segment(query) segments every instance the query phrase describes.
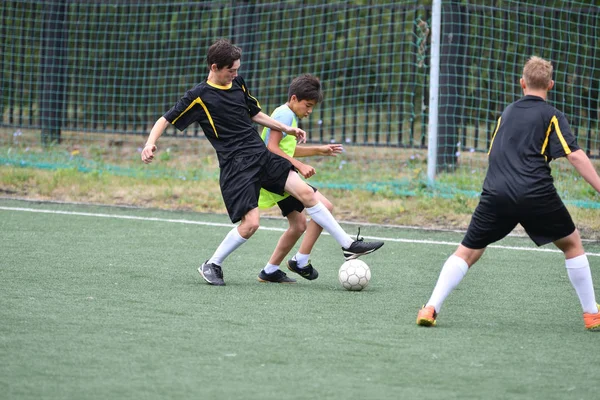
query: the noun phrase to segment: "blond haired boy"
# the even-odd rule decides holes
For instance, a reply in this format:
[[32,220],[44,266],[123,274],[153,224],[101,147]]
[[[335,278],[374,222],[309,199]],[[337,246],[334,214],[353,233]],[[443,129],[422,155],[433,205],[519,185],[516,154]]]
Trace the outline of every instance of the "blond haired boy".
[[600,314],[596,301],[589,264],[578,232],[569,213],[554,187],[550,164],[553,159],[565,157],[596,191],[600,193],[600,178],[585,152],[580,149],[564,114],[546,102],[547,92],[555,86],[552,77],[553,67],[549,61],[533,56],[526,62],[520,81],[524,96],[507,107],[498,120],[489,149],[489,165],[479,203],[473,215],[465,237],[453,255],[446,260],[430,299],[418,313],[416,324],[423,326],[433,326],[443,303],[447,297],[463,278],[471,266],[479,260],[488,245],[503,238],[511,232],[520,223],[538,247],[552,242],[564,253],[567,273],[581,303],[585,329],[592,330],[600,328]]

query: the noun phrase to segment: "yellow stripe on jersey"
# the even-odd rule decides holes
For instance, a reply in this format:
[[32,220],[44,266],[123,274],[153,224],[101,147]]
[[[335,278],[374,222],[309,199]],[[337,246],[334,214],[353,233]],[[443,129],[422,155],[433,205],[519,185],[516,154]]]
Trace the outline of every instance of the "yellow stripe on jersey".
[[492,136],[490,144],[490,147],[487,154],[489,155],[491,151],[494,140],[499,128],[501,121],[501,117],[499,117],[496,128]]
[[547,162],[547,156],[544,154],[549,141],[549,138],[553,125],[555,130],[561,144],[566,155],[570,154],[571,150],[566,142],[562,133],[559,126],[557,117],[553,116],[550,122],[546,132],[546,136],[542,146],[541,152],[544,156]]
[[248,96],[255,100],[257,105],[261,110],[262,108],[258,100],[248,92],[247,93],[246,89],[244,85],[241,85],[242,88],[244,92],[248,94]]
[[214,131],[216,137],[218,138],[218,134],[215,127],[212,117],[209,112],[206,106],[203,102],[199,96],[198,98],[193,101],[172,123],[174,125],[176,121],[180,118],[195,105],[198,104],[203,108]]
[[555,129],[556,132],[560,142],[566,155],[570,154],[572,152],[571,151],[561,131],[559,126],[557,117],[553,116],[551,123],[554,123]]
[[[547,146],[548,145],[549,137],[551,131],[552,125],[552,120],[551,120],[547,129],[544,142],[543,143],[541,150],[541,154],[544,155],[546,162],[547,160],[547,156],[544,154]],[[553,119],[555,118],[553,115]]]

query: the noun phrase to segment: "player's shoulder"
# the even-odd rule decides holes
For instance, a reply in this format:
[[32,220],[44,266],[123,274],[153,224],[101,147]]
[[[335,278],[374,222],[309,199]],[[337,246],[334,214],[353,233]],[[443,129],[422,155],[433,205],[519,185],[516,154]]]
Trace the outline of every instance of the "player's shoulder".
[[546,103],[547,107],[546,109],[549,113],[558,118],[564,117],[564,113],[560,110],[554,106],[548,103]]
[[556,115],[560,112],[541,97],[529,95],[526,95],[515,101],[506,107],[504,113],[512,116],[516,115],[529,114],[533,112],[544,117],[549,116]]
[[293,111],[286,105],[288,104],[283,104],[275,108],[275,109],[272,114],[273,117],[278,116],[293,116]]
[[276,120],[285,124],[292,126],[294,123],[295,113],[286,105],[288,104],[283,104],[278,107],[271,113],[271,117]]
[[[535,96],[525,96],[511,105],[514,105],[515,112],[510,115],[514,116],[529,115],[533,113],[540,118],[537,120],[540,125],[540,129],[546,130],[550,123],[557,122],[561,125],[568,124],[565,114],[543,98]],[[533,120],[530,117],[529,120]]]
[[236,86],[242,88],[246,93],[248,90],[248,89],[245,81],[242,76],[238,75],[239,76],[236,76],[232,82],[232,86]]
[[565,120],[566,118],[563,112],[548,102],[544,101],[539,107],[538,109],[543,119],[549,123],[555,118],[558,120]]
[[204,80],[193,87],[186,92],[194,97],[198,97],[197,96],[205,91],[210,88],[206,80]]

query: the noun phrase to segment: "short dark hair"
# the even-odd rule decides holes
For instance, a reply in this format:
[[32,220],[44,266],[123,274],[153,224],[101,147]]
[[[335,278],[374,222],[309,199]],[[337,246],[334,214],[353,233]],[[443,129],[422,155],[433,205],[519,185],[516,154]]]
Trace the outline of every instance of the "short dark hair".
[[294,95],[297,97],[298,101],[307,100],[315,101],[318,103],[322,102],[323,98],[323,94],[321,88],[321,84],[318,78],[309,74],[304,74],[293,79],[288,90],[288,101]]
[[227,39],[219,39],[211,45],[208,51],[206,59],[209,69],[212,64],[216,64],[218,69],[226,68],[230,68],[237,59],[238,61],[241,57],[242,50],[238,47],[234,45]]

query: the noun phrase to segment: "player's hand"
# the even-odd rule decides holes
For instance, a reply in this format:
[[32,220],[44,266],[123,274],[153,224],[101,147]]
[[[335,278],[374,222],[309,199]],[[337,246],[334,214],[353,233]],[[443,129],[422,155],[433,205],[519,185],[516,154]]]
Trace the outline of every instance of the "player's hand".
[[142,161],[147,164],[152,162],[154,158],[154,153],[157,149],[156,145],[152,145],[148,144],[149,145],[145,145],[144,149],[142,150],[141,157]]
[[338,154],[343,152],[343,145],[339,144],[329,144],[327,145],[319,146],[318,149],[320,155],[329,156],[334,156],[334,158]]
[[288,134],[290,134],[296,137],[297,141],[297,143],[305,143],[306,141],[306,132],[301,129],[292,127],[288,127],[284,132]]
[[298,172],[299,173],[306,179],[307,179],[316,174],[316,173],[315,169],[311,166],[306,164],[301,163],[299,168],[297,168]]

